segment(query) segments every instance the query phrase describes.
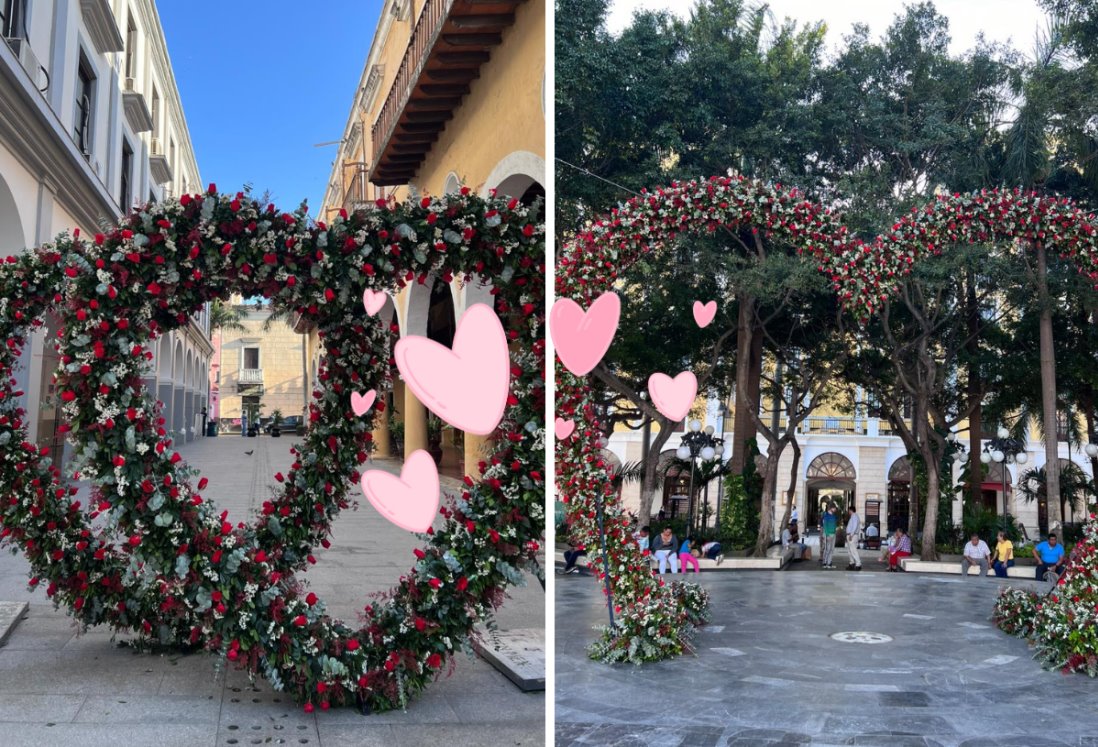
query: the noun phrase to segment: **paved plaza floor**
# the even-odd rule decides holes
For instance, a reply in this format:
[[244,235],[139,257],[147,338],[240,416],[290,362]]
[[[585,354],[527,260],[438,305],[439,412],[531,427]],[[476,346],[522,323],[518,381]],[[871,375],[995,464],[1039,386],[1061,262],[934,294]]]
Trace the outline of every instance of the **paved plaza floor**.
[[[27,564],[21,555],[0,554],[0,601],[29,601],[30,609],[0,651],[0,745],[178,745],[182,746],[283,744],[332,746],[363,745],[539,745],[544,743],[544,694],[524,694],[486,662],[459,654],[455,673],[435,683],[405,711],[363,716],[349,708],[310,714],[259,679],[254,687],[240,671],[215,669],[216,658],[205,654],[144,654],[116,645],[108,630],[92,630],[79,636],[69,617],[52,607],[41,590],[32,593],[26,590]],[[352,495],[361,499],[358,511],[346,511],[335,521],[331,549],[316,548],[317,563],[304,577],[335,616],[353,623],[372,592],[387,590],[412,567],[417,538],[383,520],[355,488]],[[292,460],[288,450],[297,438],[203,438],[179,449],[187,461],[211,480],[204,495],[229,511],[231,521],[249,520],[275,484],[274,472],[287,470]],[[536,578],[527,577],[528,586],[514,589],[496,619],[502,629],[544,627],[544,593]],[[373,466],[398,472],[399,462],[376,461]],[[456,481],[443,479],[443,491],[457,488]]]
[[[924,574],[743,571],[689,576],[712,592],[712,621],[695,637],[696,654],[644,666],[600,664],[587,659],[584,647],[596,637],[591,626],[607,622],[604,599],[595,581],[587,575],[556,577],[556,744],[561,745],[659,745],[663,747],[756,747],[766,745],[859,745],[889,747],[1098,747],[1098,680],[1046,671],[1033,661],[1026,641],[1002,634],[988,619],[1000,584],[990,579]],[[863,633],[849,642],[831,637],[841,633]],[[1037,583],[1010,579],[1018,587]]]

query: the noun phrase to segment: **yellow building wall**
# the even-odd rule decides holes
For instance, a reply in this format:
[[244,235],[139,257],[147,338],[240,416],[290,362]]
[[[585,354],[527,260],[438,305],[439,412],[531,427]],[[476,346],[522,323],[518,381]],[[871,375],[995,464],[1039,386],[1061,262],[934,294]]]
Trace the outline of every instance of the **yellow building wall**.
[[269,417],[277,409],[285,416],[304,414],[305,391],[306,381],[303,369],[303,351],[306,337],[297,333],[284,321],[273,322],[270,330],[264,331],[263,326],[269,315],[269,310],[249,307],[248,316],[242,321],[245,331],[223,329],[221,383],[221,418],[227,420],[240,419],[242,410],[242,399],[239,387],[242,347],[259,347],[259,363],[263,373],[263,393],[260,400],[262,416]]
[[[491,51],[491,59],[480,68],[480,77],[471,83],[470,90],[432,148],[417,174],[414,182],[420,191],[435,195],[444,194],[447,177],[454,172],[460,181],[478,193],[497,185],[485,183],[495,166],[509,154],[522,151],[533,153],[543,160],[545,156],[544,80],[545,72],[545,0],[532,0],[517,7],[515,23],[503,32],[502,43]],[[407,188],[398,188],[396,195],[402,200],[407,194]],[[531,174],[541,180],[543,175]]]

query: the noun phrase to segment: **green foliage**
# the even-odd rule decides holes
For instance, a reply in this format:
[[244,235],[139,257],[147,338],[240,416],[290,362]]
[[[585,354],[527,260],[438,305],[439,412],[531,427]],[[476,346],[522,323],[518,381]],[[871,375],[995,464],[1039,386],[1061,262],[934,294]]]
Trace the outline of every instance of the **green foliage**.
[[756,444],[753,440],[750,444],[743,476],[731,475],[725,478],[724,489],[725,495],[721,510],[720,523],[722,541],[729,547],[736,549],[743,549],[754,546],[759,530],[763,478],[757,469],[754,457],[760,453]]

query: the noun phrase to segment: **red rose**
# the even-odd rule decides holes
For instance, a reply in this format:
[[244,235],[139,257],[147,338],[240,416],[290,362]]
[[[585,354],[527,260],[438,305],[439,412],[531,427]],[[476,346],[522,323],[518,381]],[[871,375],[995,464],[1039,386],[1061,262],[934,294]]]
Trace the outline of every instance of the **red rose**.
[[310,592],[305,599],[307,605],[311,607],[317,603],[318,599],[317,594]]
[[74,401],[76,397],[75,393],[69,390],[62,391],[61,397],[64,402],[70,402]]
[[159,295],[161,291],[161,287],[154,281],[148,284],[147,287],[148,292],[153,295]]
[[125,458],[121,455],[117,455],[112,459],[114,467],[120,467],[124,466],[126,462]]
[[312,703],[310,702],[311,703],[306,703],[304,706],[304,712],[307,713],[313,713],[314,711],[314,707]]
[[430,578],[429,585],[434,589],[439,589],[442,584],[441,580],[437,578]]
[[441,656],[437,653],[432,653],[428,658],[427,662],[427,666],[432,669],[437,669],[441,667],[442,661]]
[[354,651],[358,649],[360,644],[357,640],[352,638],[347,641],[346,645],[346,649],[350,651]]
[[306,616],[302,614],[297,616],[293,619],[293,624],[299,627],[303,627],[307,624],[307,620]]
[[456,582],[456,586],[459,591],[464,591],[468,586],[468,580],[466,577],[462,577]]
[[523,227],[522,232],[525,237],[529,238],[534,235],[535,230],[533,225],[528,224]]

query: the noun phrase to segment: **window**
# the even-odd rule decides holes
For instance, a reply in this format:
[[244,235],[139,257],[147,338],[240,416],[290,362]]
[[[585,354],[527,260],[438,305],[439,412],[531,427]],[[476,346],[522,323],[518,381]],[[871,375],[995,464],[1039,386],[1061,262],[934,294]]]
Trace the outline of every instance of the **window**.
[[92,131],[94,115],[95,78],[90,65],[82,53],[78,65],[78,76],[76,89],[74,135],[77,146],[86,157],[90,157],[92,146]]
[[159,137],[160,129],[160,97],[158,92],[154,85],[152,96],[152,108],[151,113],[153,125],[152,134],[154,138]]
[[3,0],[2,33],[4,37],[27,39],[26,23],[26,0]]
[[173,174],[177,173],[176,153],[176,149],[174,141],[174,138],[169,138],[169,165]]
[[259,369],[259,347],[247,347],[243,349],[243,359],[244,363],[243,368],[248,369]]
[[131,9],[128,17],[128,21],[125,44],[125,61],[124,65],[125,77],[132,79],[136,77],[137,34],[137,30]]
[[119,200],[119,204],[123,212],[128,212],[132,204],[133,197],[132,184],[133,156],[133,151],[127,140],[123,139],[121,165],[121,182]]

